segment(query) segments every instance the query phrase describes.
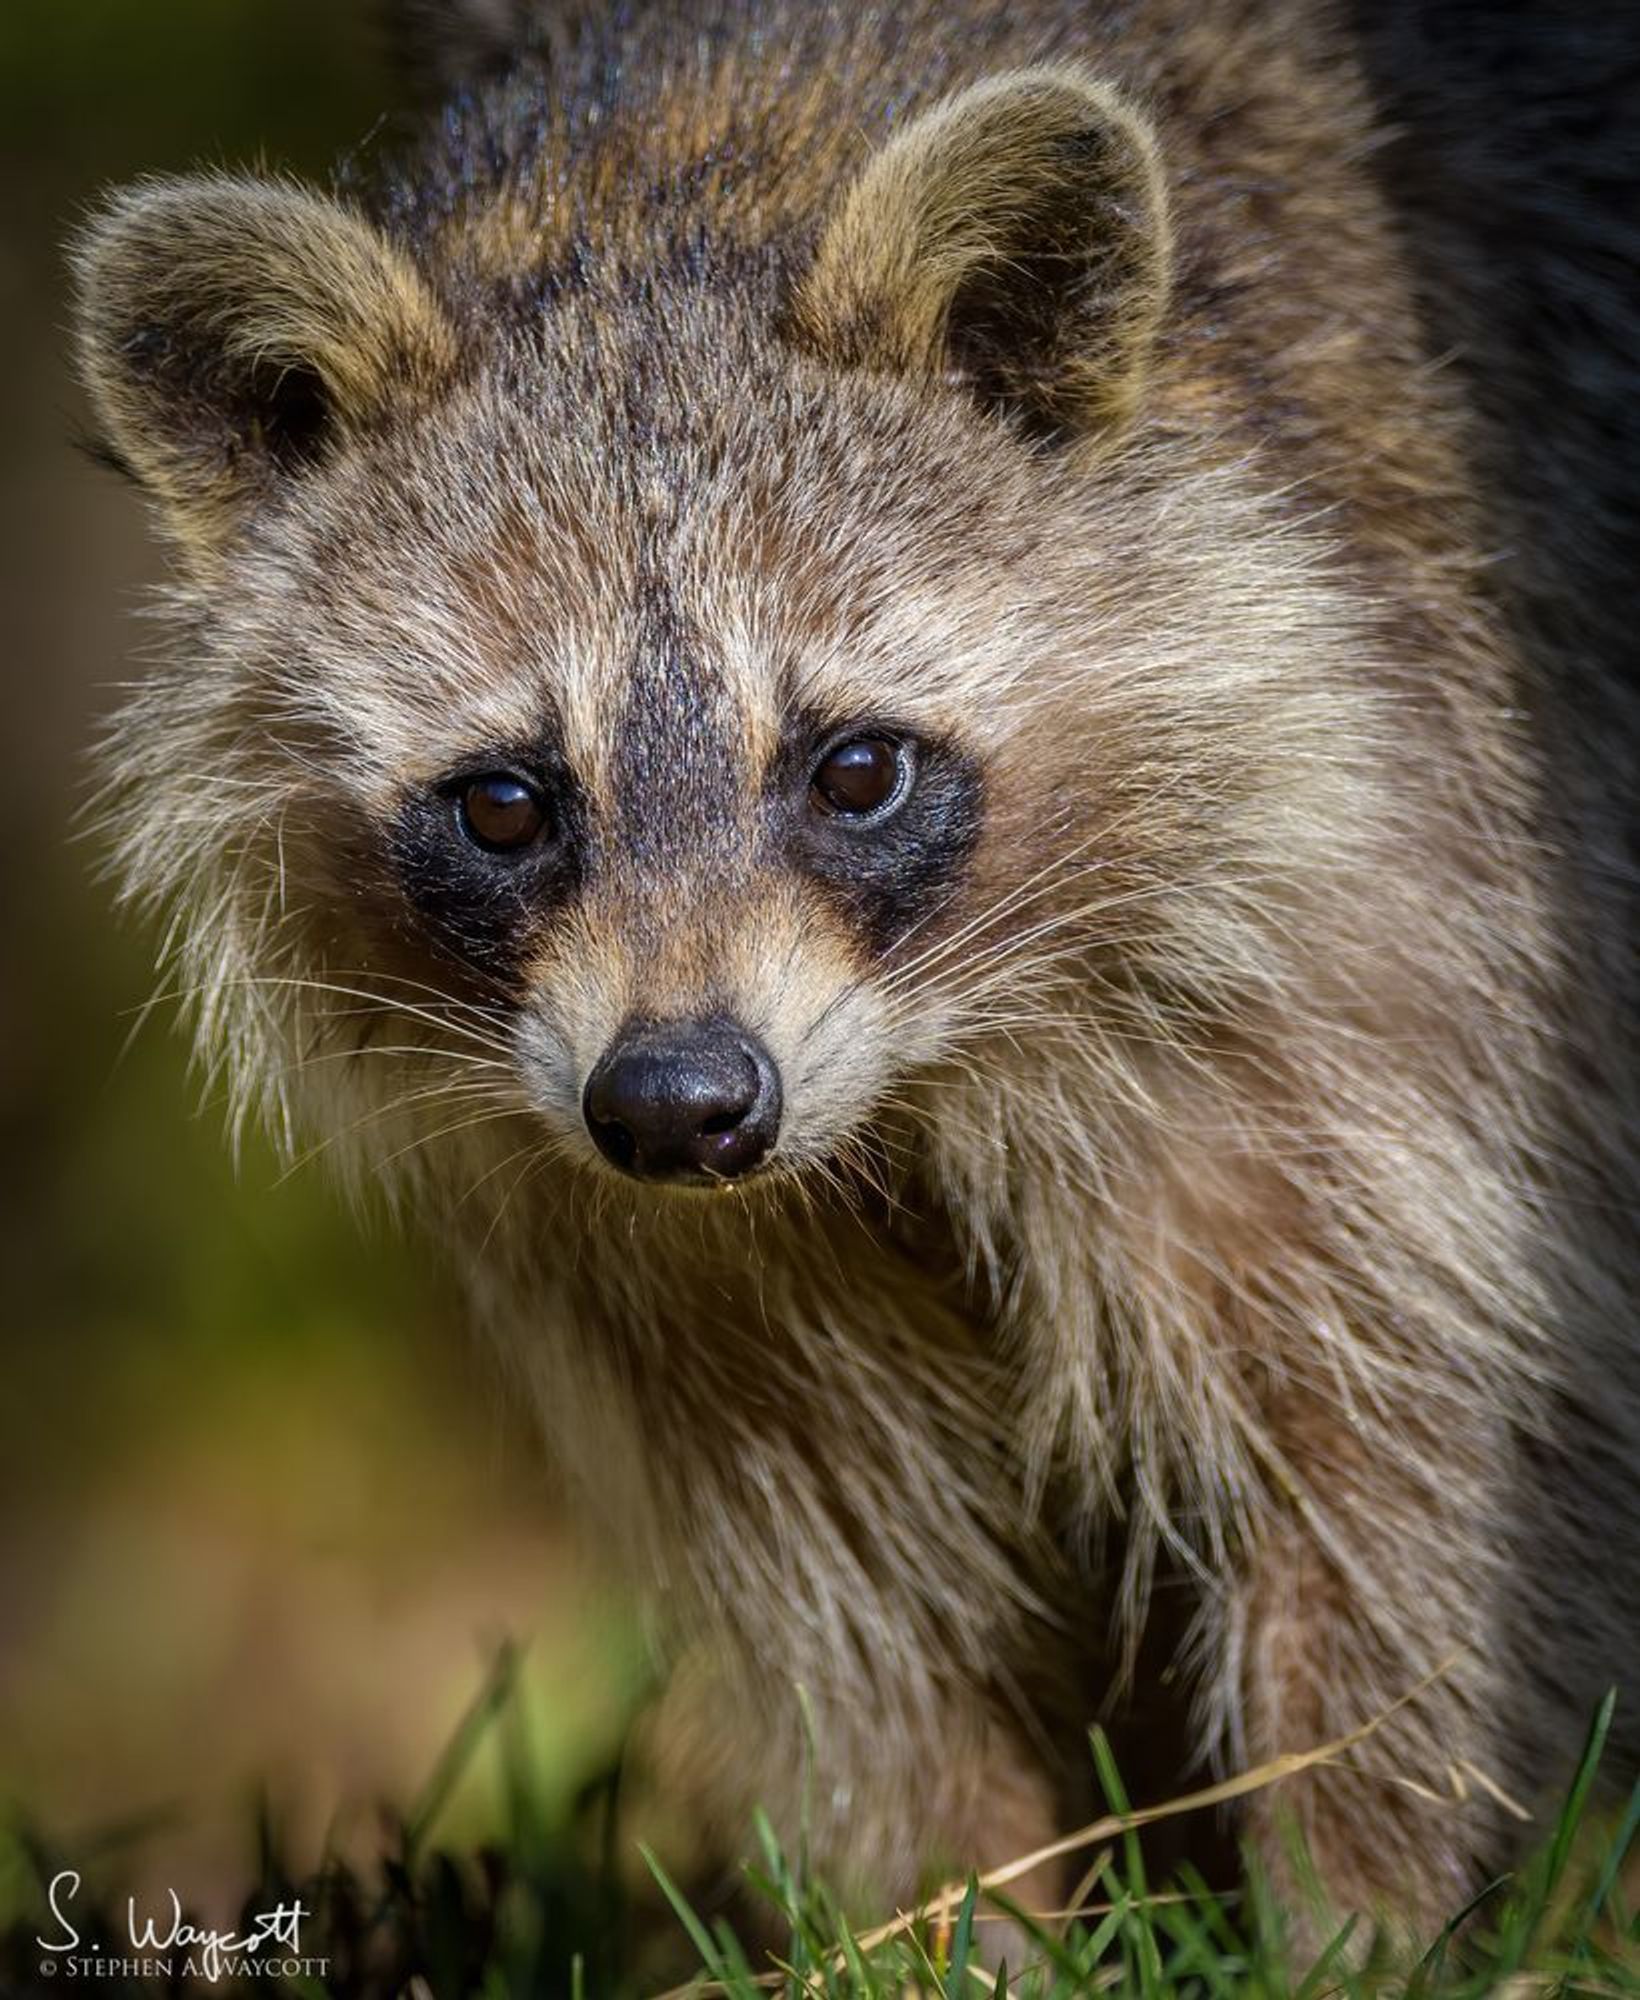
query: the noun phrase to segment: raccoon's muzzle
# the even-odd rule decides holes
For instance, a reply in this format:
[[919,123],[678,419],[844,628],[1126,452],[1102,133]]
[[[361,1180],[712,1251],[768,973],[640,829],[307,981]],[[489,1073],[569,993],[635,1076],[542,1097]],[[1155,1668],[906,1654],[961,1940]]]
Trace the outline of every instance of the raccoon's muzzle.
[[774,1144],[781,1120],[782,1094],[778,1070],[760,1042],[730,1019],[714,1019],[630,1024],[619,1033],[592,1072],[583,1095],[583,1112],[589,1132],[603,1156],[621,1171],[642,1179],[705,1183],[738,1179],[765,1161]]

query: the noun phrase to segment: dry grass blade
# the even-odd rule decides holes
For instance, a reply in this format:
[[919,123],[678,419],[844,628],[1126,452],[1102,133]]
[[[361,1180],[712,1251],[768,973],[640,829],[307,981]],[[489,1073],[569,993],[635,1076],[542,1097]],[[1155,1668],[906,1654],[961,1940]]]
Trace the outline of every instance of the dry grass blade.
[[[1417,1700],[1451,1670],[1459,1655],[1451,1656],[1381,1712],[1352,1731],[1308,1751],[1285,1753],[1231,1778],[1162,1803],[1123,1814],[1111,1814],[978,1877],[981,1891],[1004,1887],[1042,1865],[1146,1825],[1233,1801],[1313,1768],[1334,1763],[1372,1737],[1399,1712]],[[858,1939],[861,1949],[871,1949],[916,1923],[918,1913],[902,1914]],[[963,1893],[963,1885],[946,1885],[932,1901],[938,1902]]]

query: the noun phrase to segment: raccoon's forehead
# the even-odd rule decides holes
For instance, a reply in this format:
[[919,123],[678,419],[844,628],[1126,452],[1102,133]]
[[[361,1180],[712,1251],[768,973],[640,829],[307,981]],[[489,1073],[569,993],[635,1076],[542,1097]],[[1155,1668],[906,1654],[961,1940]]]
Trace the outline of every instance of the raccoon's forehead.
[[312,702],[384,772],[431,774],[455,757],[531,744],[546,734],[587,785],[616,793],[665,788],[685,804],[708,783],[721,790],[725,764],[763,769],[793,733],[876,720],[955,737],[979,751],[1008,721],[1010,663],[1045,612],[1034,519],[1011,526],[1004,494],[949,461],[963,443],[896,427],[894,408],[841,409],[786,382],[750,384],[737,401],[650,392],[643,407],[582,380],[580,405],[548,374],[538,396],[475,394],[336,485],[321,525],[309,524],[295,561]]

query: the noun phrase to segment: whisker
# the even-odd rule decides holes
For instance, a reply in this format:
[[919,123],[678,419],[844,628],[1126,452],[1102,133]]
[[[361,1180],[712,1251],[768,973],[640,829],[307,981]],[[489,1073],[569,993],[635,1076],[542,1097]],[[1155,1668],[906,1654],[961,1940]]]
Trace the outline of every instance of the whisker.
[[274,1185],[281,1186],[297,1172],[332,1148],[373,1124],[421,1104],[436,1101],[489,1100],[498,1104],[498,1115],[505,1110],[523,1111],[525,1107],[499,1085],[475,1083],[465,1079],[454,1079],[441,1084],[416,1090],[374,1107],[339,1130],[332,1132],[299,1155],[281,1174]]
[[518,1104],[506,1104],[422,1134],[373,1165],[373,1170],[379,1175],[385,1173],[386,1169],[415,1152],[444,1138],[507,1118],[524,1115]]
[[459,1049],[450,1049],[434,1043],[406,1044],[365,1043],[359,1046],[321,1051],[298,1059],[286,1067],[292,1074],[328,1063],[351,1062],[365,1056],[384,1057],[424,1057],[507,1075],[514,1074],[514,1064],[498,1057]]
[[[300,975],[248,975],[223,981],[202,981],[192,986],[163,991],[144,1004],[145,1009],[168,1000],[192,1000],[238,989],[288,989],[331,995],[364,1003],[360,1009],[332,1010],[330,1018],[345,1019],[355,1012],[398,1012],[433,1027],[458,1034],[498,1054],[511,1054],[511,1046],[500,1034],[479,1032],[460,1016],[468,1012],[493,1029],[497,1018],[451,996],[442,996],[441,1006],[448,1011],[437,1012],[394,995]],[[438,991],[412,982],[412,990]]]

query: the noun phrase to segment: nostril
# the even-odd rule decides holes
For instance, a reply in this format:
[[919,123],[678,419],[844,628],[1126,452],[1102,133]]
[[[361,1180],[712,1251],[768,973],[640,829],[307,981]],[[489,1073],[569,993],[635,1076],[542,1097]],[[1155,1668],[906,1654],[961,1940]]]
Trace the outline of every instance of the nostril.
[[613,1163],[629,1169],[636,1161],[637,1143],[631,1131],[617,1119],[599,1119],[589,1113],[588,1123],[600,1147]]

